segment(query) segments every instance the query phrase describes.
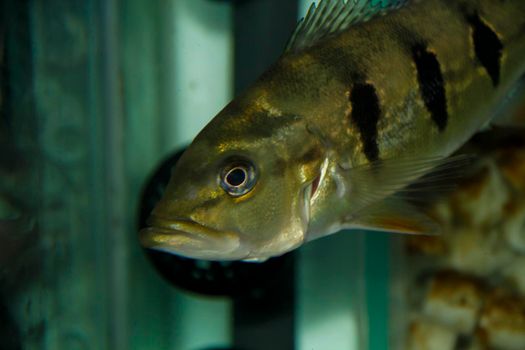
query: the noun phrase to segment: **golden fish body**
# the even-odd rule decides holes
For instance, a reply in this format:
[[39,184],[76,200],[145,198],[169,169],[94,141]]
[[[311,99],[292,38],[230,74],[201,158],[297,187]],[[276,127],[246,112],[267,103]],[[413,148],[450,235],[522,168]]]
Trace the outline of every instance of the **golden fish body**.
[[[292,250],[306,241],[350,227],[356,227],[412,233],[427,232],[435,229],[431,221],[404,202],[390,196],[433,169],[477,131],[488,124],[507,102],[525,72],[525,2],[518,0],[413,1],[398,9],[374,9],[369,1],[343,3],[335,0],[325,0],[307,16],[294,34],[285,54],[246,91],[235,99],[204,128],[177,164],[164,197],[153,211],[149,227],[141,232],[141,239],[144,246],[196,258],[224,260],[261,260]],[[350,19],[360,11],[371,20]]]

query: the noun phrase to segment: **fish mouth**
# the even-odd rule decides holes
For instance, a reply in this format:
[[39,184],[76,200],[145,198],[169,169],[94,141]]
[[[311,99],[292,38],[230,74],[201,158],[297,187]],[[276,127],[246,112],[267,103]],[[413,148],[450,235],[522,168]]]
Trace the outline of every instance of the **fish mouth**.
[[232,232],[228,232],[216,230],[203,225],[191,220],[171,220],[152,216],[148,221],[149,227],[145,228],[140,231],[140,242],[146,248],[157,250],[190,258],[208,260],[237,260],[245,258],[248,254],[248,251],[243,251],[238,233]]

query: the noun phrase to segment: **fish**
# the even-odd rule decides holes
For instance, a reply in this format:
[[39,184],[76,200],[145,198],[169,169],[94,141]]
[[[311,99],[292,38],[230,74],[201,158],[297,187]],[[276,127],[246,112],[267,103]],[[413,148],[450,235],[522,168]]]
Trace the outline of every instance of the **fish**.
[[260,262],[291,251],[310,241],[347,229],[362,229],[413,234],[437,234],[440,228],[425,211],[410,200],[412,183],[431,190],[435,184],[448,180],[447,174],[462,165],[466,159],[451,155],[475,133],[488,127],[505,108],[522,83],[525,70],[525,0],[415,0],[411,1],[323,0],[312,5],[293,33],[282,55],[248,88],[236,97],[204,127],[177,162],[165,192],[148,219],[148,226],[140,231],[140,243],[147,248],[196,259],[227,261],[232,260]]

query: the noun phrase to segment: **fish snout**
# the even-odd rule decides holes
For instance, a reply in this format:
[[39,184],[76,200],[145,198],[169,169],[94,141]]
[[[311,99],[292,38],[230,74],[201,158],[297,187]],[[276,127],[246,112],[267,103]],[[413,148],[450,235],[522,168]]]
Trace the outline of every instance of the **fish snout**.
[[237,260],[245,258],[249,253],[242,245],[239,235],[235,232],[221,231],[208,227],[191,220],[177,219],[168,219],[152,215],[148,221],[148,227],[140,230],[140,240],[142,245],[147,248],[196,259],[211,260]]

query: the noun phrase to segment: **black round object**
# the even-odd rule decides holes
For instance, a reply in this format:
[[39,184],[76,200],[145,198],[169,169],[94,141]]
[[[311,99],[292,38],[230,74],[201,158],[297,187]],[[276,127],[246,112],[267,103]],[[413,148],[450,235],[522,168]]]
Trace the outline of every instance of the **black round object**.
[[[268,260],[262,263],[251,263],[239,261],[229,262],[210,261],[193,259],[149,249],[144,249],[149,259],[162,276],[175,286],[192,292],[209,295],[237,296],[252,295],[260,295],[273,288],[278,288],[293,262],[292,254],[288,254]],[[156,169],[148,180],[141,195],[139,212],[138,229],[144,228],[148,217],[156,204],[161,198],[171,176],[171,170],[184,151],[182,150],[169,157]]]
[[244,183],[245,183],[247,176],[246,172],[247,171],[242,168],[238,167],[229,171],[225,178],[227,183],[231,186],[239,186]]

